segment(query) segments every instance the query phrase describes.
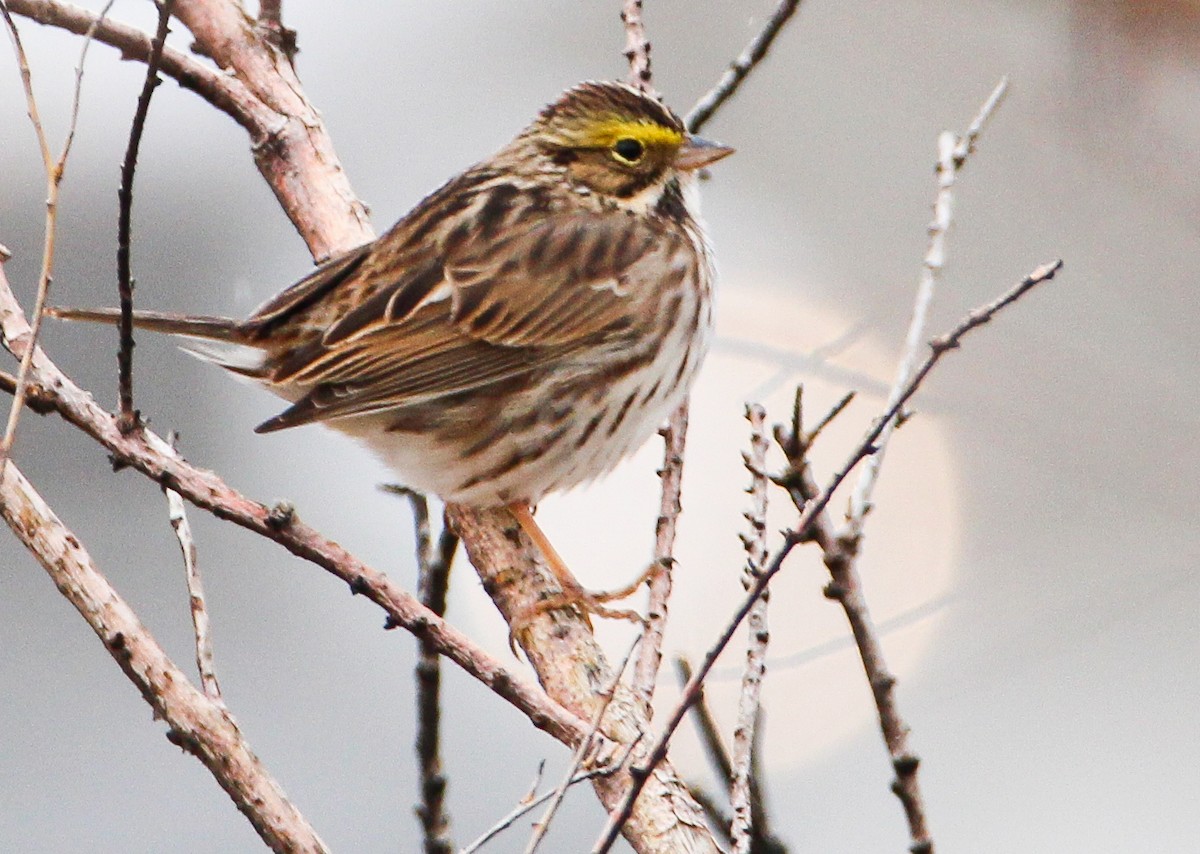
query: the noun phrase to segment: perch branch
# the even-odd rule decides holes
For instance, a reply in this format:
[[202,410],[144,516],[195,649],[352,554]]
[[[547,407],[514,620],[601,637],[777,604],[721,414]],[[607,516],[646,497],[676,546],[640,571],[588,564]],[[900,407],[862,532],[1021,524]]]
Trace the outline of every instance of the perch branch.
[[[595,711],[588,735],[576,749],[562,781],[556,788],[544,814],[536,824],[530,840],[525,849],[525,854],[534,854],[548,831],[550,824],[560,805],[568,789],[580,768],[588,758],[594,747],[594,738],[599,732],[602,721],[615,695],[616,689],[641,638],[637,637],[616,672],[611,682],[600,695],[601,700]],[[633,751],[639,739],[635,739],[626,749],[628,753]]]

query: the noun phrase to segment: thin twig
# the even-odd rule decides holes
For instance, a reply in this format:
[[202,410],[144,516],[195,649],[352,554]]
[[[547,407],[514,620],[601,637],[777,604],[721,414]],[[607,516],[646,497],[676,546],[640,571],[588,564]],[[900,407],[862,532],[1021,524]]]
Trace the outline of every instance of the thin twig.
[[625,47],[624,54],[630,67],[627,77],[629,84],[649,94],[655,94],[651,84],[652,75],[650,54],[651,45],[647,38],[642,20],[642,0],[623,0],[621,15],[625,33]]
[[[704,684],[700,682],[695,701],[691,705],[689,710],[697,727],[705,754],[717,777],[722,790],[727,793],[731,790],[733,779],[732,762],[729,752],[721,738],[720,731],[707,700]],[[674,659],[681,690],[689,683],[692,677],[693,669],[689,660],[681,655]]]
[[[547,809],[539,821],[535,824],[534,831],[525,849],[525,854],[534,854],[548,831],[551,822],[577,772],[589,755],[593,747],[594,736],[599,733],[604,716],[613,700],[616,690],[637,646],[642,640],[639,635],[634,641],[606,688],[599,693],[602,699],[595,712],[588,737],[583,740],[575,751],[563,779],[555,791]],[[629,744],[627,750],[632,751],[637,742],[637,739]]]
[[672,588],[672,575],[675,565],[673,554],[681,502],[682,473],[688,425],[688,406],[685,401],[672,415],[667,426],[661,433],[664,441],[664,461],[659,473],[661,484],[660,510],[657,519],[653,572],[649,581],[649,598],[642,644],[634,673],[632,688],[643,703],[649,715],[662,656],[662,649],[668,618],[668,606]]
[[[418,719],[415,743],[419,766],[421,799],[415,810],[422,825],[424,854],[449,854],[453,847],[445,805],[447,783],[440,754],[440,657],[435,646],[420,638],[416,670]],[[445,616],[450,569],[458,538],[447,528],[442,529],[436,554],[431,536],[428,503],[425,495],[403,487],[387,486],[387,490],[407,497],[412,508],[418,571],[417,593],[422,604],[440,617]]]
[[[494,837],[512,825],[515,821],[556,796],[558,789],[550,790],[537,797],[536,790],[544,763],[539,763],[539,771],[529,794],[512,810],[498,821],[482,835],[465,847],[459,850],[458,854],[473,854]],[[576,773],[569,781],[570,786],[599,777],[611,776],[624,765],[634,745],[630,745],[613,761],[603,766]]]
[[[933,207],[933,218],[928,228],[929,239],[926,253],[924,257],[910,324],[906,335],[904,349],[888,399],[889,406],[906,384],[921,356],[928,314],[936,285],[945,263],[945,244],[952,217],[953,189],[957,175],[974,149],[980,133],[1001,102],[1008,87],[1007,77],[1001,79],[972,122],[967,132],[961,137],[945,131],[938,137],[937,190]],[[871,500],[890,438],[899,423],[898,418],[887,425],[878,442],[878,450],[863,467],[851,498],[847,518],[848,532],[852,537],[861,538],[864,519],[871,507]]]
[[747,45],[737,59],[733,61],[714,87],[698,100],[685,118],[685,123],[690,132],[698,132],[724,102],[734,94],[750,73],[765,57],[773,42],[799,6],[800,0],[781,0],[763,27]]
[[998,299],[972,312],[948,333],[931,342],[928,356],[911,378],[897,401],[878,417],[820,493],[806,503],[795,526],[785,533],[784,541],[743,599],[716,641],[711,645],[699,667],[682,691],[682,696],[643,755],[639,765],[631,770],[631,785],[618,809],[610,811],[609,819],[592,849],[592,854],[603,854],[609,850],[653,769],[665,755],[667,745],[690,705],[695,702],[698,690],[741,623],[800,539],[798,532],[808,528],[816,516],[825,510],[834,492],[846,479],[854,468],[873,451],[874,444],[886,426],[910,399],[945,353],[958,347],[963,336],[973,329],[990,321],[997,312],[1016,301],[1038,284],[1052,279],[1062,266],[1062,261],[1055,261],[1038,268]]
[[[31,71],[18,30],[6,4],[0,1],[0,13],[3,17],[18,61],[29,117],[35,132],[45,171],[47,192],[42,262],[31,326],[33,344],[37,342],[53,276],[57,230],[57,215],[59,191],[74,138],[78,120],[85,58],[98,25],[91,26],[85,34],[77,66],[68,128],[59,157],[53,160],[32,87]],[[33,348],[20,361],[15,391],[4,434],[0,442],[0,468],[4,465],[11,451],[25,399]],[[109,0],[96,21],[102,21],[113,1]]]
[[[767,623],[768,590],[764,590],[748,614],[748,638],[746,663],[739,695],[738,714],[734,732],[732,763],[733,777],[730,796],[733,818],[731,833],[735,854],[750,854],[755,831],[751,792],[751,761],[761,701],[761,689],[769,638]],[[743,540],[747,554],[742,585],[748,590],[762,571],[767,556],[766,539],[767,492],[769,480],[766,470],[767,437],[764,425],[766,412],[759,404],[747,406],[746,416],[751,426],[751,452],[744,455],[744,463],[751,476],[750,494],[753,507],[746,515],[750,530]]]
[[[248,131],[257,145],[265,142],[278,131],[281,117],[254,95],[244,83],[181,52],[167,47],[163,52],[161,70],[183,87],[196,93],[218,109],[230,116]],[[7,5],[13,12],[41,24],[60,28],[79,35],[93,31],[95,40],[118,49],[124,58],[147,61],[152,49],[152,39],[147,33],[117,21],[102,20],[91,12],[60,0],[7,0]]]
[[130,263],[133,186],[139,149],[152,96],[160,81],[158,73],[169,28],[170,15],[174,0],[163,0],[158,5],[158,23],[146,69],[143,85],[137,101],[122,166],[118,195],[119,202],[117,252],[118,290],[120,308],[118,360],[118,393],[121,428],[129,432],[137,427],[140,419],[133,407],[132,363],[134,346],[133,331],[133,282]]
[[[198,550],[186,514],[184,502],[178,492],[164,486],[163,490],[168,502],[169,520],[180,546],[184,562],[185,574],[194,633],[196,662],[202,689],[207,698],[219,704],[223,703],[220,687],[216,676],[214,652],[204,591],[198,564]],[[176,446],[177,436],[173,433],[168,436],[168,441],[172,448]]]

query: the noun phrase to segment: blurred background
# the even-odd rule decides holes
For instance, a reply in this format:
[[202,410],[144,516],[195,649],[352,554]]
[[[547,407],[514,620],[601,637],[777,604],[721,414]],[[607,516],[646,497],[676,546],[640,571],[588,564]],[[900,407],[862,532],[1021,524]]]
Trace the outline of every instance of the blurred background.
[[[942,852],[1193,852],[1200,849],[1200,630],[1200,454],[1200,347],[1195,330],[1200,229],[1200,4],[1193,2],[808,2],[742,91],[705,130],[738,149],[705,186],[705,212],[722,271],[718,340],[694,396],[669,651],[699,657],[740,592],[746,400],[760,401],[782,422],[801,380],[814,418],[850,388],[860,396],[817,447],[818,477],[827,477],[881,406],[908,319],[931,211],[936,134],[964,128],[1002,74],[1013,87],[959,181],[947,267],[930,322],[933,335],[1053,257],[1065,258],[1065,272],[979,332],[937,369],[888,453],[861,565],[913,738],[934,839]],[[383,614],[330,577],[272,544],[192,511],[224,695],[254,749],[335,851],[417,850],[412,638],[382,629]],[[624,76],[619,3],[347,3],[285,3],[285,22],[299,31],[298,69],[380,231],[451,174],[497,149],[563,88],[582,79]],[[200,765],[168,744],[143,701],[29,554],[1,534],[0,567],[0,850],[19,852],[261,851],[257,837]],[[798,549],[773,590],[766,706],[767,788],[776,831],[797,852],[901,851],[908,841],[869,694],[840,610],[820,595],[826,575],[815,552]],[[136,182],[134,264],[140,307],[241,315],[307,270],[309,256],[253,167],[244,133],[227,118],[167,80],[153,102]],[[261,501],[290,498],[302,517],[411,589],[415,581],[408,507],[375,488],[391,476],[353,443],[316,427],[261,438],[250,431],[281,404],[146,335],[136,348],[136,404],[158,431],[179,430],[184,454]],[[14,458],[180,665],[192,668],[192,640],[181,563],[159,488],[133,472],[112,473],[102,450],[58,419],[24,415]],[[62,193],[54,299],[69,304],[114,304],[117,173],[144,68],[97,44],[88,57],[79,130]],[[541,757],[555,780],[567,752],[451,665],[445,671],[444,744],[455,842],[470,842],[525,795]],[[610,588],[636,575],[651,556],[660,448],[656,440],[605,481],[544,502],[539,520],[586,585]],[[706,91],[770,13],[772,2],[656,2],[645,9],[657,87],[681,114]],[[44,182],[11,50],[0,50],[0,241],[15,253],[6,271],[30,306],[41,252]],[[19,20],[51,140],[64,132],[80,39]],[[51,325],[43,341],[64,369],[108,406],[115,402],[115,335],[110,330]],[[507,661],[504,627],[465,561],[453,576],[448,617]],[[543,850],[587,851],[604,818],[591,792],[573,789]],[[734,649],[719,668],[709,695],[729,735],[742,653]],[[689,776],[713,788],[688,725],[672,754]],[[151,4],[120,0],[112,16],[152,29]],[[521,823],[486,850],[522,851],[529,824]],[[627,626],[602,627],[613,656],[624,653]],[[772,529],[795,518],[777,492]]]

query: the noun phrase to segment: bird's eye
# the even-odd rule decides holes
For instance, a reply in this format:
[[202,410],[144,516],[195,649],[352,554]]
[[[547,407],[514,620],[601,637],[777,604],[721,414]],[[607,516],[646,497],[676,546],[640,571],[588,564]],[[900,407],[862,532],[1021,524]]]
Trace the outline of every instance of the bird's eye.
[[644,153],[644,146],[639,140],[627,137],[617,140],[612,149],[617,158],[628,163],[637,163],[642,157]]

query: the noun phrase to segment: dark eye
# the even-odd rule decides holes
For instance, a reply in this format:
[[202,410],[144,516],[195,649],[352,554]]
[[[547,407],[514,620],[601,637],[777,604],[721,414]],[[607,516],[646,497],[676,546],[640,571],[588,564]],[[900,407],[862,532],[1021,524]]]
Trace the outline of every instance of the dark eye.
[[613,149],[614,154],[621,160],[631,163],[635,163],[640,160],[644,153],[644,147],[642,143],[636,139],[632,138],[621,138],[614,144]]

